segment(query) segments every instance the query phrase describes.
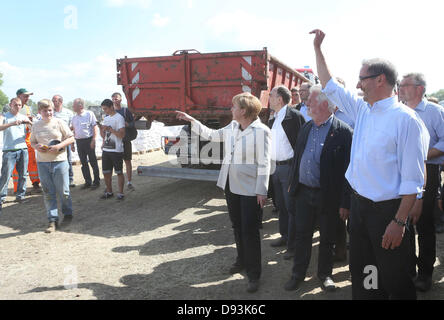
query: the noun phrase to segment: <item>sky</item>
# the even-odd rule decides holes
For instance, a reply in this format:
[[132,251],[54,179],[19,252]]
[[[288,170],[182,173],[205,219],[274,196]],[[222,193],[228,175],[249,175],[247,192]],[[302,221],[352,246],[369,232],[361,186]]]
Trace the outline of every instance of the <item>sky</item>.
[[385,58],[393,62],[401,76],[409,72],[423,72],[428,82],[428,94],[444,88],[444,53],[443,28],[444,1],[440,0],[328,0],[306,1],[284,0],[265,1],[261,0],[87,0],[43,0],[35,1],[0,1],[0,71],[3,75],[4,84],[0,89],[10,98],[14,96],[17,89],[22,87],[34,92],[34,102],[60,93],[67,102],[79,97],[92,101],[102,101],[116,91],[122,91],[116,80],[116,59],[126,57],[142,57],[172,55],[174,51],[181,49],[195,49],[202,53],[245,50],[259,50],[266,46],[269,53],[291,67],[298,68],[309,66],[316,70],[311,30],[318,28],[326,33],[323,47],[327,62],[333,75],[343,78],[348,86],[355,87],[357,82],[362,60],[377,57]]

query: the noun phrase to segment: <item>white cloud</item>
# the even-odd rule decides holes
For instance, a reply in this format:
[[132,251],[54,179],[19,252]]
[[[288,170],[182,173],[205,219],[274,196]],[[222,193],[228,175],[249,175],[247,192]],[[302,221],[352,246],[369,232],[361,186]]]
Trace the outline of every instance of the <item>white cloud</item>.
[[163,17],[158,13],[157,12],[154,16],[153,20],[151,21],[154,26],[159,27],[164,27],[169,24],[170,20],[171,19],[167,17]]
[[140,7],[145,9],[150,7],[152,2],[152,0],[105,0],[105,4],[108,6],[113,7],[135,6]]
[[101,55],[88,62],[80,62],[64,65],[56,66],[52,69],[36,68],[28,68],[12,65],[4,61],[0,61],[0,69],[4,73],[2,90],[10,97],[14,96],[17,89],[23,87],[34,92],[33,100],[37,101],[44,98],[50,98],[55,94],[61,94],[66,102],[70,101],[78,97],[93,101],[108,98],[114,91],[122,91],[122,87],[117,85],[116,70],[116,60],[108,55]]

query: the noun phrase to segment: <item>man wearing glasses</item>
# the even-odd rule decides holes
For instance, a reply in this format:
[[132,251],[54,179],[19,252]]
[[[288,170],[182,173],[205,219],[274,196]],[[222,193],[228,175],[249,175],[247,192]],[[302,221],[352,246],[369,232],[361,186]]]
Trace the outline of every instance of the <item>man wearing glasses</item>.
[[[410,234],[412,261],[411,270],[412,276],[416,276],[416,264],[418,267],[418,274],[414,283],[417,290],[424,292],[430,290],[432,283],[432,276],[436,255],[436,238],[434,218],[434,212],[437,194],[440,183],[439,177],[440,173],[439,165],[444,163],[444,108],[437,104],[431,102],[425,97],[426,89],[426,81],[424,75],[419,73],[411,73],[404,76],[399,87],[399,92],[401,100],[416,112],[423,121],[428,130],[430,137],[430,141],[426,165],[426,170],[427,176],[424,194],[418,196],[415,205],[415,209],[411,215],[410,230]],[[418,234],[419,252],[419,256],[416,258],[415,241],[415,230],[412,225],[416,225],[416,230]]]
[[410,243],[408,237],[404,235],[408,218],[417,196],[424,186],[424,171],[430,137],[423,123],[415,112],[398,101],[394,93],[398,73],[390,62],[380,59],[364,60],[359,76],[357,88],[362,90],[363,98],[355,95],[342,86],[333,78],[327,66],[321,47],[325,34],[320,30],[314,30],[315,37],[314,42],[318,75],[324,88],[323,92],[343,111],[355,121],[355,126],[349,166],[345,175],[353,190],[349,223],[350,231],[350,269],[352,277],[352,299],[416,299],[416,290],[408,270],[409,264]]
[[301,85],[299,91],[302,102],[301,104],[300,111],[304,117],[305,121],[308,122],[312,119],[311,118],[308,114],[308,108],[306,104],[307,101],[310,93],[310,89],[312,85],[311,83],[306,82],[302,84]]

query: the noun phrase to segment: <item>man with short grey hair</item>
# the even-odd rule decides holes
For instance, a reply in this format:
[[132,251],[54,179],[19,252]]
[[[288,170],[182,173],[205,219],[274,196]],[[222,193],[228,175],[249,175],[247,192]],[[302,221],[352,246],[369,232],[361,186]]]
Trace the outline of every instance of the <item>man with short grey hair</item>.
[[335,107],[323,92],[321,86],[313,86],[310,90],[310,94],[307,103],[312,120],[303,126],[298,137],[294,151],[294,159],[290,175],[289,192],[294,199],[295,209],[295,249],[294,262],[291,279],[285,285],[285,290],[296,290],[304,280],[310,261],[314,228],[316,220],[318,220],[320,236],[318,267],[318,277],[324,290],[333,291],[337,288],[332,278],[333,258],[333,250],[336,240],[336,233],[339,220],[348,218],[350,205],[350,191],[344,175],[349,162],[352,137],[352,130],[347,124],[336,118],[333,114]]
[[275,118],[268,122],[272,132],[272,153],[271,157],[272,161],[275,165],[275,169],[272,176],[273,189],[277,208],[279,212],[279,230],[281,237],[270,244],[274,247],[287,246],[287,251],[283,258],[288,259],[292,258],[294,254],[294,242],[292,238],[294,226],[294,220],[293,207],[288,192],[288,186],[289,172],[294,154],[293,150],[300,129],[305,122],[303,115],[297,110],[288,106],[291,100],[291,91],[283,85],[279,85],[271,90],[269,99],[270,107],[275,113]]
[[[68,109],[63,107],[63,97],[57,94],[53,96],[52,101],[54,105],[54,117],[62,120],[71,128],[71,122],[74,115],[72,111]],[[72,165],[72,148],[75,144],[67,146],[67,158],[69,166],[69,187],[75,187],[73,170]]]
[[[76,114],[72,120],[73,131],[77,146],[77,150],[82,167],[81,169],[85,182],[81,189],[84,190],[89,188],[94,189],[98,188],[100,185],[100,173],[95,150],[96,148],[96,138],[98,134],[98,130],[97,121],[94,113],[88,110],[84,110],[84,100],[80,98],[74,99],[73,108]],[[93,172],[94,180],[92,180],[88,163],[91,165]]]
[[[326,34],[317,28],[310,33],[315,34],[314,45],[318,75],[327,96],[355,122],[355,126],[349,166],[346,173],[346,177],[352,189],[351,209],[349,223],[350,245],[350,268],[352,279],[352,299],[416,299],[416,290],[408,270],[410,250],[410,240],[404,236],[409,215],[417,197],[424,185],[424,167],[430,138],[426,128],[420,118],[414,111],[400,103],[394,93],[397,77],[396,69],[390,62],[380,59],[367,60],[363,62],[356,88],[362,90],[363,97],[358,96],[341,85],[334,79],[327,65],[321,46]],[[368,284],[369,269],[377,272],[378,285]]]
[[[428,101],[425,96],[426,90],[426,81],[424,75],[420,73],[409,73],[404,76],[399,86],[399,92],[401,100],[417,113],[424,123],[428,130],[430,137],[430,141],[426,164],[426,170],[427,176],[425,190],[423,194],[419,194],[416,201],[415,206],[410,215],[411,222],[410,227],[410,237],[412,246],[411,250],[412,260],[411,270],[412,276],[416,276],[416,264],[418,267],[418,275],[414,282],[417,290],[425,292],[431,288],[432,282],[432,275],[436,258],[436,234],[434,218],[434,212],[436,199],[440,182],[440,170],[439,165],[444,163],[444,108],[437,104]],[[416,258],[415,241],[415,224],[418,235],[419,254]]]

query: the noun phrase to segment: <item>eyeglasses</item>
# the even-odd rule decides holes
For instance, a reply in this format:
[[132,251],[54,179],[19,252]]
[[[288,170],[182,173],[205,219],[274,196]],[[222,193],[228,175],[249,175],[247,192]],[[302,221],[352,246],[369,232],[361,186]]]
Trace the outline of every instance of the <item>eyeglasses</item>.
[[359,81],[361,81],[372,78],[375,78],[381,75],[382,73],[378,74],[372,75],[361,77],[360,75],[359,77]]

